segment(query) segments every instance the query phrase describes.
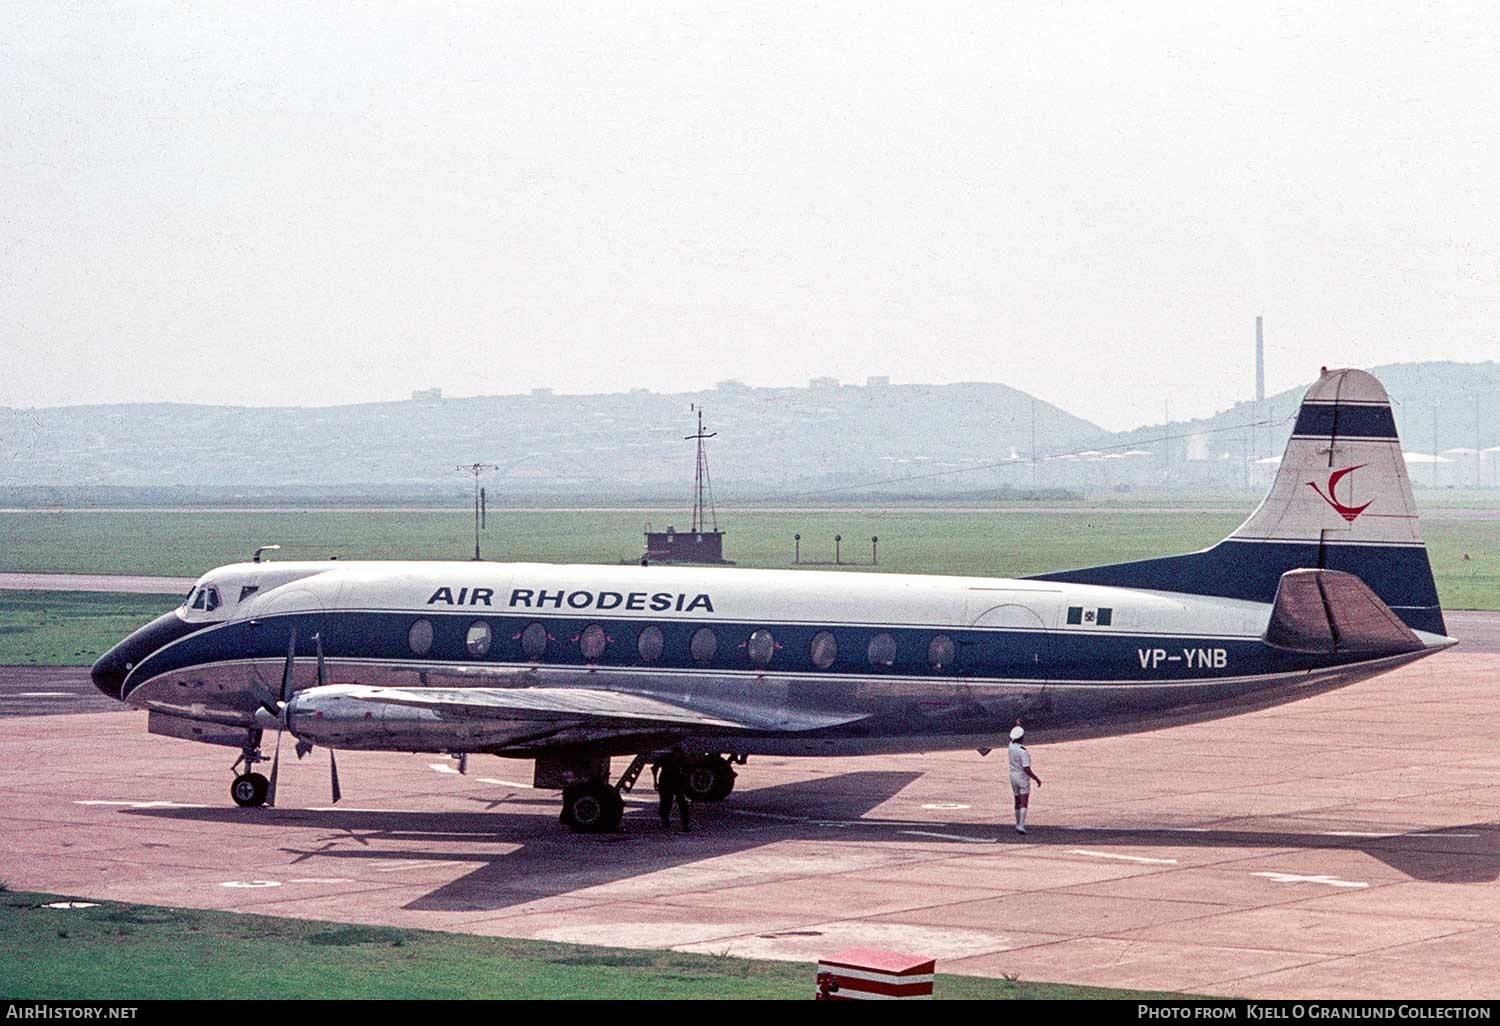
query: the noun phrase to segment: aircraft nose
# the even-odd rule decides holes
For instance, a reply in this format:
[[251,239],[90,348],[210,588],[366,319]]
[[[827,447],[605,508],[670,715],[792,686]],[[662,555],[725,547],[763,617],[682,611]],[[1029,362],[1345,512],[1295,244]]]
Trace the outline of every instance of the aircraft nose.
[[125,647],[123,643],[112,647],[94,663],[91,670],[91,678],[94,686],[106,695],[115,699],[120,698],[124,681],[128,671],[121,649]]
[[131,634],[103,654],[94,664],[91,670],[91,680],[100,691],[112,698],[121,699],[125,682],[131,671],[163,647],[202,628],[208,624],[191,624],[184,621],[173,612],[168,612]]

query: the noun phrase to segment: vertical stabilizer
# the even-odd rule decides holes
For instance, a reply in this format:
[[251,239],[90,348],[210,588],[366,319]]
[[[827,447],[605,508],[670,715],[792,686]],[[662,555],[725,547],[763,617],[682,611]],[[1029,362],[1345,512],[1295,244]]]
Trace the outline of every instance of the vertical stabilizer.
[[1212,548],[1193,554],[1046,575],[1045,579],[1184,592],[1273,602],[1282,573],[1299,568],[1329,569],[1356,575],[1411,628],[1441,634],[1446,631],[1389,400],[1381,383],[1364,370],[1342,369],[1325,372],[1306,394],[1270,492],[1248,519],[1230,537]]

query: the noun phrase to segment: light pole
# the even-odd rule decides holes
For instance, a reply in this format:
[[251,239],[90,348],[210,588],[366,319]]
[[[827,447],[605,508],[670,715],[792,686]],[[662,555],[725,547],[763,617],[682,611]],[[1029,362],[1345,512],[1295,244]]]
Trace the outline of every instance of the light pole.
[[456,470],[472,473],[474,480],[475,545],[473,559],[477,561],[481,560],[480,543],[480,532],[487,519],[487,505],[483,489],[479,486],[479,479],[482,471],[499,469],[497,464],[476,462],[470,465],[459,465]]

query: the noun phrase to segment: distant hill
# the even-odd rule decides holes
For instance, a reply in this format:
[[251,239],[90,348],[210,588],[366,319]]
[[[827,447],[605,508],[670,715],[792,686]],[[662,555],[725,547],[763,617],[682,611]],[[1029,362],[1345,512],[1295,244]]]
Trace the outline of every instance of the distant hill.
[[[1390,364],[1369,369],[1384,385],[1391,398],[1403,449],[1418,460],[1409,466],[1415,486],[1500,486],[1500,452],[1476,458],[1475,452],[1500,445],[1500,363],[1433,362]],[[1098,439],[1089,445],[1114,451],[1136,448],[1153,454],[1137,469],[1151,471],[1135,480],[1170,487],[1210,483],[1221,487],[1260,486],[1274,471],[1274,464],[1252,462],[1280,456],[1309,382],[1268,397],[1263,403],[1242,402],[1209,418],[1152,425]],[[1438,454],[1439,463],[1427,463],[1422,457]]]
[[[319,408],[264,408],[155,404],[0,410],[0,486],[184,486],[190,489],[380,486],[396,494],[465,494],[466,479],[454,468],[477,460],[501,465],[484,479],[492,494],[507,499],[540,495],[689,496],[693,479],[692,404],[705,406],[711,474],[720,497],[824,488],[986,463],[1014,452],[1029,452],[1033,435],[1063,448],[1102,433],[1102,428],[1005,385],[977,383],[946,385],[817,385],[805,388],[754,388],[729,381],[712,390],[678,395],[642,391],[602,395],[535,394],[465,398],[425,396],[409,401]],[[974,488],[976,482],[961,472],[941,488]]]
[[[263,408],[153,404],[0,410],[0,502],[176,502],[450,502],[467,495],[471,482],[454,468],[477,460],[501,465],[483,480],[497,502],[689,502],[693,476],[692,405],[704,406],[712,481],[719,501],[949,498],[963,501],[1135,490],[1261,489],[1274,471],[1306,384],[1208,417],[1115,433],[1001,384],[891,385],[876,381],[860,386],[818,381],[808,388],[751,388],[733,381],[698,393],[534,394],[457,398],[422,394],[409,401],[319,408]],[[1412,464],[1417,486],[1500,486],[1500,452],[1476,458],[1472,452],[1500,445],[1500,363],[1423,362],[1372,368],[1392,396],[1405,449],[1443,455],[1441,464]]]

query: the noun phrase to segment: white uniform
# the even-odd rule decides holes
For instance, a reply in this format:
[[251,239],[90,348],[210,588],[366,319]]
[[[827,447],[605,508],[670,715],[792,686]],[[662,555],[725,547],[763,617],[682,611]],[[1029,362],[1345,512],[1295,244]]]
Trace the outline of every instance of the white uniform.
[[1008,753],[1011,782],[1015,795],[1028,794],[1031,786],[1031,779],[1026,771],[1031,767],[1031,758],[1028,750],[1018,741],[1012,741],[1009,746]]

